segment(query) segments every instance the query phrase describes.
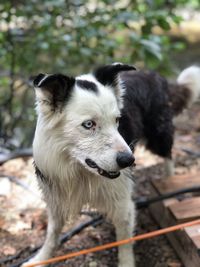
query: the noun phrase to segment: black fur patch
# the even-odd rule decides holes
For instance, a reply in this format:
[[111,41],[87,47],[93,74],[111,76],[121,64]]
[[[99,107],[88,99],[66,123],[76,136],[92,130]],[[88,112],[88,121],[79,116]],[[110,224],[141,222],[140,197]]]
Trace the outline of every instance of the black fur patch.
[[83,89],[93,92],[97,94],[98,93],[98,89],[95,83],[94,83],[90,81],[84,80],[78,80],[80,79],[76,80],[77,85]]
[[172,108],[174,115],[176,115],[180,114],[183,110],[185,108],[186,108],[190,100],[192,95],[191,90],[188,89],[187,86],[176,84],[170,84],[169,87],[170,100],[170,104]]
[[62,106],[69,98],[71,94],[71,92],[75,82],[75,80],[73,77],[69,77],[61,74],[57,74],[49,75],[40,74],[34,79],[33,83],[35,87],[38,87],[43,89],[45,94],[45,89],[50,95],[49,101],[52,106],[53,106],[54,110],[57,108]]
[[128,145],[134,140],[146,139],[146,147],[155,154],[164,157],[171,158],[171,150],[173,143],[173,138],[174,128],[172,122],[173,113],[170,105],[169,104],[169,91],[167,81],[159,75],[153,72],[134,71],[124,72],[120,75],[126,88],[124,99],[124,107],[122,110],[122,114],[119,125],[119,131],[127,143]]
[[36,76],[31,79],[33,79],[33,83],[35,87],[38,87],[39,84],[45,76],[46,75],[41,73]]
[[132,70],[136,70],[136,68],[134,66],[122,64],[118,63],[120,64],[115,64],[102,66],[97,68],[94,72],[94,75],[98,81],[104,85],[115,85],[116,79],[119,72]]
[[48,179],[44,176],[37,166],[35,162],[34,160],[33,165],[35,169],[35,173],[38,178],[44,183],[47,183]]
[[50,179],[42,173],[38,167],[37,166],[35,162],[36,161],[33,161],[33,165],[35,169],[35,174],[38,179],[40,179],[40,181],[44,184],[49,186],[50,189],[52,187],[52,183]]

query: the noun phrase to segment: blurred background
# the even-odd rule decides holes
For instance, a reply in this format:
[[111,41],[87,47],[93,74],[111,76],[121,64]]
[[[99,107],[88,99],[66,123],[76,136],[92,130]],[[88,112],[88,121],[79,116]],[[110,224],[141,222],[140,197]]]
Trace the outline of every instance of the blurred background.
[[[147,69],[156,70],[170,80],[174,80],[182,69],[191,65],[200,63],[200,0],[134,0],[47,0],[43,1],[35,0],[0,0],[0,266],[17,267],[26,257],[30,257],[44,241],[47,220],[45,215],[43,203],[37,186],[32,163],[32,156],[31,148],[36,120],[34,91],[30,81],[30,77],[39,73],[61,73],[69,75],[75,75],[90,71],[97,65],[119,61],[135,65],[138,69]],[[200,174],[200,104],[196,103],[189,109],[184,111],[175,121],[176,129],[173,151],[177,175]],[[137,242],[135,247],[137,267],[179,267],[183,266],[176,254],[164,237]],[[134,180],[138,188],[132,197],[151,197],[150,181],[160,179],[165,174],[162,160],[139,146],[135,152],[137,163],[134,173]],[[114,228],[103,220],[100,224],[86,229],[59,248],[56,255],[61,255],[71,251],[109,242],[115,240]],[[116,249],[72,259],[65,264],[71,267],[112,267],[117,266],[117,256]],[[152,218],[148,209],[138,211],[137,233],[142,233],[154,230],[159,227]],[[82,215],[75,223],[75,225],[86,221],[92,217]],[[59,263],[52,266],[61,267],[64,263]],[[63,231],[67,231],[72,228],[66,226]],[[189,246],[187,251],[192,251]]]
[[166,1],[162,0],[139,0],[135,1],[121,0],[93,0],[89,1],[79,0],[48,0],[44,1],[34,0],[0,0],[0,149],[11,150],[22,147],[30,147],[32,142],[35,122],[34,99],[34,93],[28,78],[40,72],[47,73],[60,72],[70,75],[74,75],[89,71],[96,65],[119,61],[134,64],[139,68],[146,68],[156,70],[167,76],[175,74],[182,68],[192,63],[198,63],[200,52],[200,17],[199,13],[200,5],[200,0],[170,0]]

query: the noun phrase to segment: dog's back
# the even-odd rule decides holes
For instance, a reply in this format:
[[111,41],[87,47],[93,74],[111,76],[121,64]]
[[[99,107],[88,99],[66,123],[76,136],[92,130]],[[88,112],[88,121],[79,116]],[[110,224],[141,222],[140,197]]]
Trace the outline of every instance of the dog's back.
[[144,139],[147,147],[149,149],[154,153],[164,157],[171,157],[171,149],[173,142],[173,131],[172,118],[173,114],[170,103],[168,84],[166,80],[158,74],[154,72],[134,71],[136,72],[129,71],[121,74],[121,78],[124,82],[126,89],[124,97],[124,108],[122,112],[122,117],[120,123],[119,131],[129,144],[134,139],[139,140]]
[[173,124],[173,117],[179,114],[199,98],[200,94],[200,85],[198,81],[200,76],[200,67],[193,66],[184,70],[179,76],[176,83],[168,83],[166,79],[161,76],[157,73],[152,71],[130,71],[122,72],[120,75],[126,89],[124,95],[124,106],[122,112],[122,116],[120,120],[119,131],[129,145],[133,140],[144,140],[147,148],[154,153],[166,159],[168,166],[167,175],[171,175],[173,174],[171,158],[172,157],[171,153],[173,142],[174,127]]

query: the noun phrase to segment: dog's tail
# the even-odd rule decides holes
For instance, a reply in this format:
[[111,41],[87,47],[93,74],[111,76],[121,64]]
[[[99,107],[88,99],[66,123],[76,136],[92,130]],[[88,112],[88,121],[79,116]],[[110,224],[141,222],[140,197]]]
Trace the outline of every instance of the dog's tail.
[[200,98],[200,67],[196,66],[192,66],[183,70],[178,77],[177,80],[176,84],[170,84],[169,87],[170,100],[172,107],[175,116],[181,113],[182,111]]

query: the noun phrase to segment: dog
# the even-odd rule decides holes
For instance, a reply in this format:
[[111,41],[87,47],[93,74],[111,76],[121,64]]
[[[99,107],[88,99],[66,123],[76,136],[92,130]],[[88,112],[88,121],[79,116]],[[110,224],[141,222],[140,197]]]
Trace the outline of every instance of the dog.
[[[171,152],[174,130],[173,117],[181,112],[198,98],[200,94],[200,68],[195,66],[188,68],[180,74],[175,84],[168,84],[165,78],[154,72],[139,71],[133,66],[120,63],[115,63],[110,65],[100,66],[91,73],[79,76],[75,78],[60,74],[40,74],[33,80],[36,94],[36,108],[38,117],[33,145],[35,172],[47,206],[48,216],[48,224],[47,235],[44,245],[31,262],[41,261],[50,258],[57,245],[59,234],[65,221],[74,217],[79,214],[83,206],[88,204],[107,216],[115,226],[117,240],[125,239],[131,237],[134,229],[136,212],[132,198],[132,194],[134,185],[128,174],[129,170],[134,166],[134,147],[137,141],[141,140],[145,142],[146,147],[154,153],[166,159],[166,164],[169,175],[173,174]],[[118,247],[118,267],[135,267],[134,254],[132,250],[132,243]]]

